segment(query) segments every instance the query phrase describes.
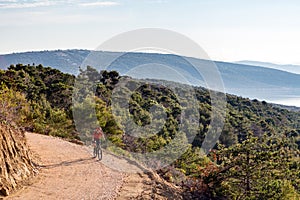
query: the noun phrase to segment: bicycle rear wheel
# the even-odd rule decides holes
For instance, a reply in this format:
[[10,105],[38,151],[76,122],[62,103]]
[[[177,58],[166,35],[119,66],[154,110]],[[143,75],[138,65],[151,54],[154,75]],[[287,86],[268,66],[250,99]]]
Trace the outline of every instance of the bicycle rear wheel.
[[97,150],[95,146],[93,149],[93,156],[94,158],[97,157]]

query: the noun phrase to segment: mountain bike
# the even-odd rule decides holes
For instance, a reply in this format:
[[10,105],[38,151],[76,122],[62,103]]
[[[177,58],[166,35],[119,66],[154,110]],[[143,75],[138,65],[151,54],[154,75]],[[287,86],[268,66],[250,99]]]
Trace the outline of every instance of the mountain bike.
[[94,146],[93,153],[94,157],[100,159],[98,160],[102,160],[102,149],[100,144],[100,140],[98,144],[95,140],[93,144],[94,144]]

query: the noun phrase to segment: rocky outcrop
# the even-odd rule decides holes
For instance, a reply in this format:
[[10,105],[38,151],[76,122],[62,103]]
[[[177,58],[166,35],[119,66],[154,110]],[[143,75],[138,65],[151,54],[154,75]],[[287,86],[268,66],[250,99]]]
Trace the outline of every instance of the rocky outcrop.
[[28,181],[34,174],[34,166],[31,160],[31,157],[27,146],[25,137],[24,132],[15,129],[9,126],[0,124],[0,196],[7,196],[11,193],[15,191]]

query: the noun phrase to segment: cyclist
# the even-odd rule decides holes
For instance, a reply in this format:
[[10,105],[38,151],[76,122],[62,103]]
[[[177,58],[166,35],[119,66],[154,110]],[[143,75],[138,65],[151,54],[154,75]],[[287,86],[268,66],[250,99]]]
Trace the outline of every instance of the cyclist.
[[95,141],[97,146],[97,148],[100,144],[100,140],[103,136],[104,139],[104,134],[102,129],[103,128],[100,127],[96,128],[96,129],[93,134],[94,143]]

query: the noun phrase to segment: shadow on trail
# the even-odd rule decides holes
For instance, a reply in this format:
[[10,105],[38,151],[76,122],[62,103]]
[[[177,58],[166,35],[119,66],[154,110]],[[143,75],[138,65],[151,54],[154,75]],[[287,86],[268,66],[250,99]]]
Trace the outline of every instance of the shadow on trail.
[[51,164],[45,165],[36,164],[36,166],[41,167],[39,168],[49,169],[62,166],[68,166],[76,164],[88,164],[84,162],[89,161],[96,160],[92,157],[87,157],[89,158],[84,158],[78,159],[67,161],[63,161],[59,163],[55,164]]

